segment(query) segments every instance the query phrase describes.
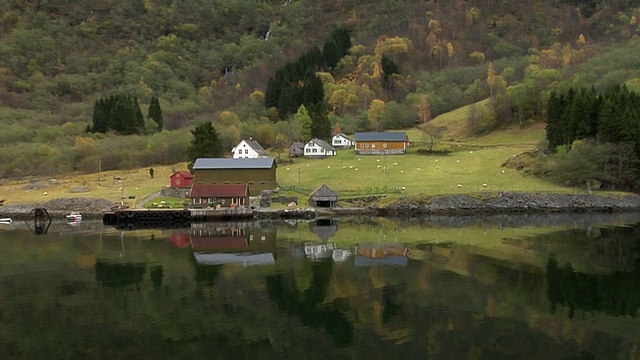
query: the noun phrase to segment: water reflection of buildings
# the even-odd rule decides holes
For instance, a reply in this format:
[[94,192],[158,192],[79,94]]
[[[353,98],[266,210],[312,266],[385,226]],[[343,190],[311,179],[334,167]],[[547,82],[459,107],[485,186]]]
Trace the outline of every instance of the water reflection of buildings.
[[337,220],[333,219],[325,218],[321,218],[309,223],[309,227],[312,232],[316,234],[319,238],[326,242],[338,231],[338,224]]
[[403,245],[387,244],[359,244],[353,249],[338,249],[335,243],[293,243],[290,247],[290,254],[294,257],[306,257],[314,261],[330,258],[337,262],[344,262],[355,256],[355,266],[376,266],[380,265],[401,266],[406,266],[408,262],[409,249]]
[[355,249],[355,266],[374,266],[381,265],[402,266],[406,266],[408,262],[409,250],[408,248],[402,245],[388,244],[358,244]]
[[275,263],[277,248],[277,228],[266,223],[232,222],[234,223],[193,223],[190,232],[190,243],[194,252],[194,258],[198,264],[205,265],[241,264],[246,266]]

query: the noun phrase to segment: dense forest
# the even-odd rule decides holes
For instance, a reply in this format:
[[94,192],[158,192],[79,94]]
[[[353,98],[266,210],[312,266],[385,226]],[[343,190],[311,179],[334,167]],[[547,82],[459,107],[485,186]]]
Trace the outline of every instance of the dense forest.
[[[640,90],[640,22],[640,1],[635,0],[441,1],[387,0],[379,1],[345,0],[308,1],[304,0],[225,0],[62,1],[0,0],[0,147],[0,178],[97,171],[99,162],[104,170],[183,162],[194,125],[210,121],[219,133],[223,149],[229,149],[242,138],[252,136],[266,147],[283,147],[292,141],[320,135],[339,124],[343,132],[404,128],[450,110],[490,98],[469,113],[468,128],[480,134],[500,127],[545,121],[549,94],[587,85],[600,93],[615,84],[625,84],[630,91]],[[135,128],[111,128],[106,131],[94,131],[96,106],[115,97],[128,98],[140,107],[133,110]],[[310,55],[320,56],[312,66],[305,65],[301,83],[322,81],[322,92],[313,92],[313,101],[281,96],[283,75]],[[162,113],[162,125],[149,115]],[[295,89],[295,80],[287,78],[288,89]],[[277,91],[270,91],[269,84],[280,84]]]

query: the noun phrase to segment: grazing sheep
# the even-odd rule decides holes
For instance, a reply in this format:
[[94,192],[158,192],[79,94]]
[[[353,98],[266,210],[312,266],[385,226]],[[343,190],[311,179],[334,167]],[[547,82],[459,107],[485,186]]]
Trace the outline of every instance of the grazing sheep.
[[401,169],[400,173],[404,173],[403,169],[402,171]]
[[43,196],[47,196],[48,194],[49,193],[45,191],[44,193],[43,191]]
[[330,168],[330,165],[327,165],[327,168]]
[[286,168],[287,171],[291,170],[289,169],[291,168]]
[[488,185],[485,183],[482,184],[483,187],[487,187]]
[[420,168],[416,168],[417,172],[418,171],[422,170]]
[[396,162],[394,162],[394,165],[397,166],[399,164]]
[[473,151],[470,151],[470,154],[473,154]]
[[350,169],[354,167],[352,165],[348,167],[350,168]]
[[461,160],[456,160],[457,163],[461,162],[459,161]]
[[435,162],[438,162],[438,159],[435,159]]
[[505,170],[502,170],[503,175],[505,172]]
[[457,186],[458,188],[462,188],[462,185],[461,184],[457,184]]

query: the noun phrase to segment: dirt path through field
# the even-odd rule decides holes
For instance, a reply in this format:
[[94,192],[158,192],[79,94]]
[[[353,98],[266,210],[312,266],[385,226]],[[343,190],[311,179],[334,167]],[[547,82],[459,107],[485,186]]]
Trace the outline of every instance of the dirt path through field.
[[137,202],[135,208],[144,208],[144,205],[149,202],[160,196],[160,192],[156,192],[143,199],[139,202]]

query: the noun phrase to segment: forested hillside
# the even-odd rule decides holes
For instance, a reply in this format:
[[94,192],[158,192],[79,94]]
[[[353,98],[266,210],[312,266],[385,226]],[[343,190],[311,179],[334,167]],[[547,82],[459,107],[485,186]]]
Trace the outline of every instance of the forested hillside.
[[[479,133],[510,125],[542,120],[550,92],[577,86],[593,86],[599,92],[611,85],[625,83],[632,90],[640,89],[640,0],[540,0],[536,1],[494,0],[463,1],[371,0],[208,0],[112,0],[64,1],[0,0],[0,178],[97,170],[99,162],[103,170],[183,162],[194,125],[207,120],[214,124],[226,150],[242,138],[254,136],[266,147],[284,148],[289,142],[310,137],[309,121],[316,121],[318,109],[283,110],[270,101],[267,83],[290,64],[298,64],[307,52],[326,58],[336,50],[331,34],[337,29],[347,29],[350,48],[334,62],[320,61],[309,68],[322,82],[323,113],[333,129],[337,125],[347,133],[357,130],[380,130],[412,126],[418,118],[424,124],[438,114],[491,97],[490,105],[474,107],[466,120],[471,131]],[[95,104],[113,96],[125,97],[138,104],[145,119],[140,134],[122,135],[116,131],[92,132]],[[157,97],[163,113],[163,130],[148,118],[150,102]]]

